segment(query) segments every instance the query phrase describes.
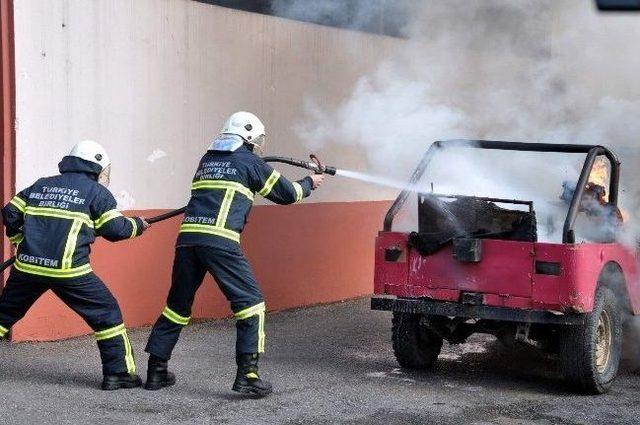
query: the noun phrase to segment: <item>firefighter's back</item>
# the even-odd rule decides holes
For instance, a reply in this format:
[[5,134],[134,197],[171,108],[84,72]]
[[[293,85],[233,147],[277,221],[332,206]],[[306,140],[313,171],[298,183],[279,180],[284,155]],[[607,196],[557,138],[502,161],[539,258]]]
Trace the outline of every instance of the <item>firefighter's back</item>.
[[[38,179],[29,189],[25,196],[23,234],[23,240],[19,243],[16,267],[24,271],[42,271],[46,276],[47,270],[40,270],[41,267],[64,270],[74,270],[77,266],[88,265],[89,246],[95,239],[90,207],[93,199],[100,189],[98,183],[84,173],[65,173],[60,175]],[[48,272],[57,273],[53,270]]]
[[254,177],[255,173],[252,169],[260,159],[245,147],[241,147],[235,151],[208,151],[201,160],[193,179],[191,189],[191,195],[180,230],[177,245],[212,246],[226,248],[236,248],[240,240],[240,235],[244,227],[254,199]]

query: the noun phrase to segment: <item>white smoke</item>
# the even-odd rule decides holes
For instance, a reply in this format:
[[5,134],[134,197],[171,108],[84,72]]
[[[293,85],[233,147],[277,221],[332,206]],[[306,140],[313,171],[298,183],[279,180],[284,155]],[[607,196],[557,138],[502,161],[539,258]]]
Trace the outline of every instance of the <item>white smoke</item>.
[[[623,170],[622,207],[629,215],[639,207],[640,179],[634,164],[640,156],[636,140],[640,134],[640,86],[637,82],[640,58],[633,43],[640,35],[640,18],[599,15],[590,1],[574,0],[560,2],[549,0],[431,0],[419,2],[396,2],[411,6],[410,19],[402,32],[408,37],[398,42],[398,48],[369,75],[363,75],[340,106],[328,108],[313,97],[307,100],[305,122],[296,129],[313,150],[332,142],[361,147],[368,157],[368,171],[394,178],[406,178],[430,143],[437,139],[469,138],[537,142],[604,144],[618,153],[627,165]],[[540,224],[553,221],[559,229],[567,207],[558,200],[563,180],[576,181],[584,155],[447,152],[444,158],[437,158],[425,183],[433,182],[437,191],[534,200]],[[547,236],[557,238],[557,231]]]

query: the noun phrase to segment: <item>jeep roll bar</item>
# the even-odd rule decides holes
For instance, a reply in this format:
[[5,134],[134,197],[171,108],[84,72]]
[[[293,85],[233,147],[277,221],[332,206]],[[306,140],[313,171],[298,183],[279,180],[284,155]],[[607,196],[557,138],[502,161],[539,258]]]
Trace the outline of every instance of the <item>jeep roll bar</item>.
[[[580,202],[584,194],[591,170],[598,156],[603,155],[608,159],[611,169],[609,188],[609,203],[617,208],[620,173],[620,162],[614,154],[604,146],[597,145],[564,144],[511,142],[499,141],[454,139],[456,140],[437,141],[433,143],[425,153],[410,178],[409,185],[415,185],[425,172],[434,155],[442,148],[462,148],[538,152],[581,153],[587,155],[578,180],[563,227],[563,243],[575,243],[574,225],[579,211]],[[387,212],[383,225],[384,231],[391,231],[393,219],[405,202],[412,191],[406,188],[398,196]]]

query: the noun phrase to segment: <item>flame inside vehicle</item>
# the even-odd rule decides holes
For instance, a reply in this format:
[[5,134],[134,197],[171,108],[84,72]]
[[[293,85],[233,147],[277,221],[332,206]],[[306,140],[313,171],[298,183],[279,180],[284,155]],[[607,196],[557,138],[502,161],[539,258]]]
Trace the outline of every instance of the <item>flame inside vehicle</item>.
[[608,167],[606,161],[602,158],[598,158],[594,164],[594,165],[589,176],[589,182],[588,189],[591,185],[593,191],[601,192],[598,195],[598,200],[603,204],[609,202],[609,196],[607,192],[607,188],[609,184],[609,172]]
[[[586,194],[592,196],[600,206],[606,206],[609,202],[609,195],[606,188],[609,186],[609,169],[605,159],[601,157],[596,160],[589,176],[589,182],[587,186]],[[627,212],[617,206],[614,212],[617,220],[621,223],[628,221],[629,216]]]
[[[595,222],[591,221],[590,226],[596,228],[603,227],[614,228],[622,224],[625,220],[627,216],[617,205],[611,205],[608,190],[610,183],[610,173],[608,163],[603,157],[599,157],[595,161],[591,170],[589,176],[581,202],[579,211],[587,214],[587,216],[599,218]],[[572,199],[576,189],[576,185],[574,182],[564,181],[563,188],[560,198],[568,204]]]
[[609,182],[609,174],[608,167],[605,160],[602,158],[598,158],[594,164],[593,168],[590,174],[589,181],[596,184],[606,187]]

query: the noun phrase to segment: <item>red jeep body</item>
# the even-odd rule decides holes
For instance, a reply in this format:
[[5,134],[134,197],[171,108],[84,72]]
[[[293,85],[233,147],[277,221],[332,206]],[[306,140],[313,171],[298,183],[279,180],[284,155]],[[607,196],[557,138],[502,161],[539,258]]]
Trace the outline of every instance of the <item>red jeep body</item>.
[[[630,309],[636,314],[640,313],[640,288],[634,284],[637,280],[637,255],[618,243],[568,244],[491,240],[482,241],[483,259],[477,263],[459,262],[454,258],[451,245],[446,246],[433,255],[424,256],[408,245],[408,233],[380,232],[376,240],[374,291],[375,295],[390,295],[403,298],[424,298],[437,301],[458,302],[461,298],[461,294],[467,292],[483,294],[482,305],[495,307],[528,310],[549,311],[556,316],[565,313],[587,313],[592,311],[595,291],[601,273],[607,264],[615,264],[624,276]],[[536,262],[559,263],[559,275],[536,273]],[[385,260],[386,249],[399,248],[405,251],[398,261]]]
[[[561,243],[538,242],[535,212],[530,201],[425,193],[418,193],[418,228],[409,234],[392,230],[393,219],[413,191],[405,190],[398,197],[385,217],[384,228],[376,238],[374,293],[371,303],[372,309],[392,311],[394,315],[393,338],[396,357],[403,367],[420,369],[428,367],[436,360],[443,340],[459,344],[475,332],[491,333],[501,339],[529,344],[559,354],[566,379],[584,392],[599,393],[606,391],[615,377],[618,368],[624,316],[640,314],[640,292],[636,251],[614,241],[620,224],[618,207],[619,162],[611,151],[600,146],[453,140],[433,143],[414,172],[409,185],[414,188],[436,152],[444,147],[586,154],[586,158],[576,185],[566,200],[569,204]],[[607,202],[602,204],[603,220],[618,217],[614,229],[599,243],[575,242],[574,225],[578,215],[584,213],[590,182],[590,174],[598,156],[608,159],[611,172]],[[529,211],[514,209],[511,204],[528,205]],[[442,198],[455,199],[445,203]],[[510,205],[505,209],[497,204]]]

